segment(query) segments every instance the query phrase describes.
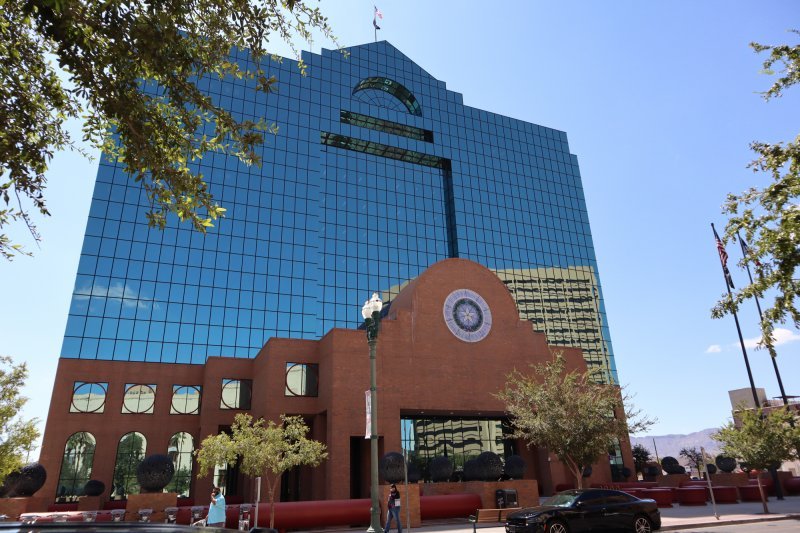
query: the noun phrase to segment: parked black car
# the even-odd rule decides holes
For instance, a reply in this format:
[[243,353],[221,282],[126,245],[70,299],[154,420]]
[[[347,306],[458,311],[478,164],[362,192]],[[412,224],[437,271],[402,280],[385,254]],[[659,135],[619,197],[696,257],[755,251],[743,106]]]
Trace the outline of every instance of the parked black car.
[[640,499],[622,491],[602,489],[581,489],[561,492],[547,499],[540,506],[528,508],[509,514],[505,526],[506,533],[577,533],[587,531],[606,531],[615,530],[648,533],[661,527],[661,517],[655,501],[651,499]]

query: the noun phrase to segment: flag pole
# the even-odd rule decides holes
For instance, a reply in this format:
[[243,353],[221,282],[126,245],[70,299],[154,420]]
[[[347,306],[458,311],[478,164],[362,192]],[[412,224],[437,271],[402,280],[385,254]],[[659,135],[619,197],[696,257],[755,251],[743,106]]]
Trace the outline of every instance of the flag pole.
[[[788,399],[786,395],[777,363],[774,355],[770,354],[773,366],[779,386],[782,400],[784,405],[788,405]],[[743,256],[746,258],[748,254],[748,247],[737,231],[737,236],[739,240]],[[757,295],[754,295],[755,302],[756,304],[761,322],[763,323],[763,315],[759,300]],[[754,283],[748,261],[745,265],[751,285]]]
[[[734,317],[741,348],[747,371],[754,402],[754,408],[759,408],[761,407],[757,394],[748,357],[745,346],[736,310],[732,309],[733,318]],[[732,299],[731,286],[732,288],[732,281],[727,266],[727,254],[718,235],[713,223],[710,224],[712,228],[720,256],[720,259],[729,299]]]

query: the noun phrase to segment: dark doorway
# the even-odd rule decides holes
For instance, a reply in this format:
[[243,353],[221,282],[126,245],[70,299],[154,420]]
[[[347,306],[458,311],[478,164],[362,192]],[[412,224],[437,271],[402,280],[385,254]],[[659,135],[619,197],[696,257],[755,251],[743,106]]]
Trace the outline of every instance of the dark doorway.
[[350,499],[357,499],[369,497],[369,440],[362,437],[350,437]]
[[286,472],[281,476],[280,495],[279,501],[283,502],[292,501],[300,501],[300,467],[296,467]]

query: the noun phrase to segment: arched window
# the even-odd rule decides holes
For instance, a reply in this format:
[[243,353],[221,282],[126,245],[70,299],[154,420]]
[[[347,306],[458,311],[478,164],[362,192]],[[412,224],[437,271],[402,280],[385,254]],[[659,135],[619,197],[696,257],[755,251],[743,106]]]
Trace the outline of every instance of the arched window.
[[405,111],[416,116],[422,116],[421,106],[413,94],[403,85],[391,79],[382,77],[370,77],[361,80],[356,86],[353,91],[353,96],[369,104],[376,105],[399,111]]
[[78,496],[82,495],[85,484],[90,478],[92,469],[96,443],[94,436],[87,432],[77,432],[70,436],[67,440],[62,461],[56,496],[56,502],[65,502],[76,501]]
[[138,494],[140,489],[136,475],[137,468],[139,464],[145,456],[146,446],[146,439],[141,433],[135,432],[131,432],[122,436],[119,442],[116,458],[116,462],[113,477],[113,484],[111,492],[111,499],[126,499],[128,494]]
[[170,439],[167,452],[168,456],[173,460],[175,471],[173,478],[164,490],[167,492],[175,492],[180,497],[188,497],[191,485],[193,461],[193,454],[194,448],[191,434],[184,432],[180,432],[173,435]]

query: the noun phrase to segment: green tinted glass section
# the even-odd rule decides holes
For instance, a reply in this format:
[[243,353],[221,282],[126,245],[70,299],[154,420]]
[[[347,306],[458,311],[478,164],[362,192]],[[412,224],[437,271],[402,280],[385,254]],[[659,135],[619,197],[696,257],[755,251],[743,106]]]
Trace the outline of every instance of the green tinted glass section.
[[336,147],[416,164],[443,169],[449,169],[450,164],[449,160],[435,156],[415,151],[374,142],[354,138],[322,131],[321,134],[321,140],[323,144]]
[[433,133],[432,131],[405,125],[395,122],[380,119],[349,111],[341,111],[340,115],[342,124],[344,123],[375,130],[391,134],[398,135],[421,141],[433,143]]

